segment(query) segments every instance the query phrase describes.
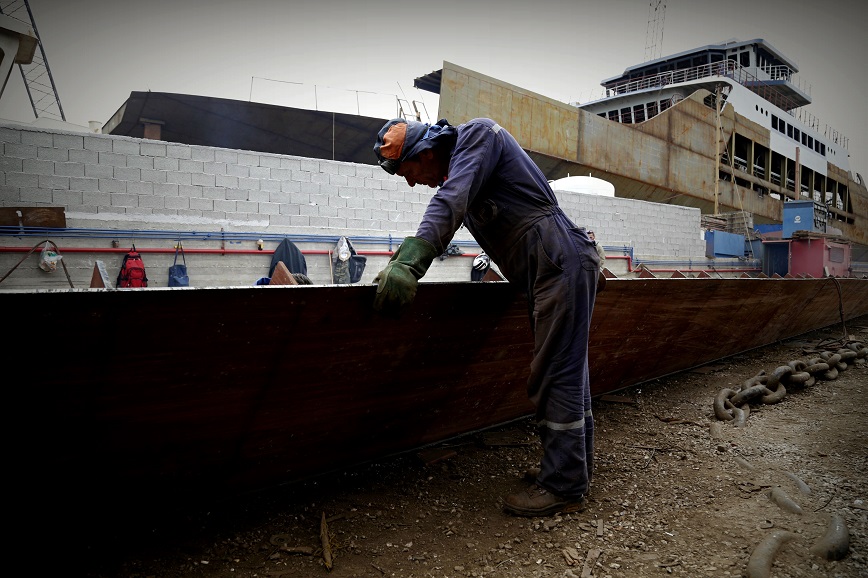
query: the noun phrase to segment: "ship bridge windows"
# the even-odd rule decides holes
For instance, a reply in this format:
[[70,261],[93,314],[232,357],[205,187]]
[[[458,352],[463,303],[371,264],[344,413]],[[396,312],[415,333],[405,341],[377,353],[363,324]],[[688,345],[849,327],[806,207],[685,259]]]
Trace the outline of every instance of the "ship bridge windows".
[[810,149],[825,157],[827,153],[825,144],[810,135],[788,123],[784,119],[772,114],[771,125],[772,129],[787,135],[790,138]]

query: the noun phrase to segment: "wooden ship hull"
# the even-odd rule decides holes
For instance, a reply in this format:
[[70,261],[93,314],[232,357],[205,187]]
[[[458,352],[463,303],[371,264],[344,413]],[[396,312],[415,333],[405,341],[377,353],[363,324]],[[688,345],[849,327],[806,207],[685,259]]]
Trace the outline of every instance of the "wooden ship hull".
[[[11,341],[6,347],[7,369],[22,363],[26,385],[6,389],[12,431],[27,433],[10,452],[16,490],[25,495],[38,491],[41,499],[97,503],[118,495],[227,495],[294,482],[502,424],[533,413],[525,392],[533,346],[525,299],[507,283],[423,283],[413,307],[397,320],[372,312],[373,286],[275,286],[218,288],[98,289],[9,292],[3,296]],[[598,297],[591,328],[590,365],[593,395],[598,396],[837,323],[868,314],[868,279],[639,278],[610,280]]]

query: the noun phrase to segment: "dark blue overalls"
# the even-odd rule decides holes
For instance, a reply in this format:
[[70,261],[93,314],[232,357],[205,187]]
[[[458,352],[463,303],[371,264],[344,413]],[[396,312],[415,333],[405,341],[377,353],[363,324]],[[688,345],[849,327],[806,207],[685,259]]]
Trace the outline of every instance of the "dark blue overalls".
[[584,229],[576,226],[561,210],[545,176],[509,133],[490,119],[475,119],[460,126],[449,166],[448,178],[431,199],[417,234],[443,252],[459,227],[463,223],[509,281],[526,290],[535,344],[527,391],[534,405],[544,452],[538,484],[553,493],[570,498],[586,495],[593,472],[593,425],[587,356],[588,334],[595,296],[600,257]]

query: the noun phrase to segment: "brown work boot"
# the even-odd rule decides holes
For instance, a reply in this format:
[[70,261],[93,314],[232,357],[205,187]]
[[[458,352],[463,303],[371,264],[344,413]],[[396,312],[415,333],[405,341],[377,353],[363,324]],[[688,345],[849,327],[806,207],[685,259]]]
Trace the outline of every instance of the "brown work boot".
[[527,482],[531,483],[535,483],[541,472],[541,468],[537,467],[532,467],[527,469],[524,473],[524,478]]
[[504,510],[515,515],[528,517],[547,516],[558,513],[565,513],[578,512],[585,509],[585,497],[573,498],[566,498],[550,492],[535,484],[533,484],[526,489],[506,497],[504,501]]

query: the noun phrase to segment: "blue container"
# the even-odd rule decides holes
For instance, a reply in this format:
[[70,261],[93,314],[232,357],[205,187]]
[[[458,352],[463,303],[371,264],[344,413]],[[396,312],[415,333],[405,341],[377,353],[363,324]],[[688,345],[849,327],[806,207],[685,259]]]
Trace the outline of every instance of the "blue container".
[[796,201],[784,203],[783,210],[782,238],[791,238],[794,231],[798,231],[819,232],[826,233],[826,222],[827,210],[823,205],[812,200]]
[[744,235],[729,233],[721,231],[706,231],[705,235],[706,243],[706,257],[710,258],[725,257],[733,257],[740,258],[745,255],[745,239]]

